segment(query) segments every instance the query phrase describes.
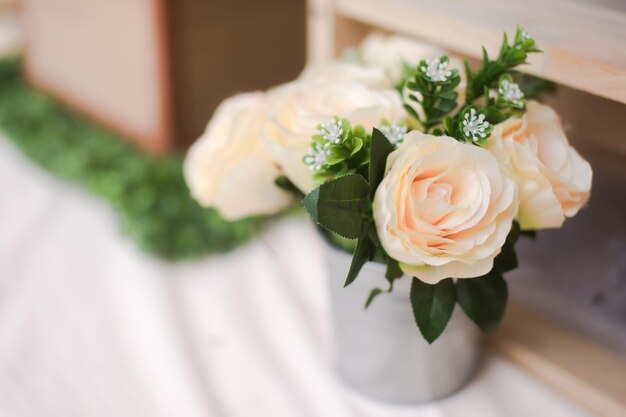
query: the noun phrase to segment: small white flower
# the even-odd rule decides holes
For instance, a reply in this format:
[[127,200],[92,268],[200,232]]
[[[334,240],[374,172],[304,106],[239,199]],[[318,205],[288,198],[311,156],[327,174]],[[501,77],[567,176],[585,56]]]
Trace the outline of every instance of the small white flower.
[[448,80],[452,73],[451,70],[447,70],[448,62],[443,62],[439,59],[435,59],[433,60],[426,60],[427,65],[422,65],[420,69],[428,79],[434,82],[444,82]]
[[521,42],[518,44],[516,46],[517,49],[521,49],[522,47],[521,43],[522,43],[529,40],[534,40],[534,39],[530,33],[528,31],[524,30],[521,33]]
[[337,144],[341,143],[341,137],[343,133],[342,121],[335,117],[321,124],[321,128],[317,132],[317,134],[321,135],[324,139],[326,141],[325,146],[328,147],[332,144]]
[[314,142],[309,149],[308,154],[304,158],[304,163],[308,165],[310,170],[316,171],[320,171],[326,163],[327,158],[330,154],[330,150],[325,148],[317,142]]
[[513,104],[518,107],[522,107],[523,105],[522,99],[524,98],[524,95],[519,86],[519,85],[506,79],[501,81],[498,91],[501,96],[507,101]]
[[464,119],[462,123],[463,127],[463,133],[465,137],[469,138],[473,141],[478,141],[478,140],[486,138],[487,134],[487,130],[490,126],[489,122],[485,120],[485,115],[481,113],[477,113],[473,107],[469,112],[465,114]]
[[407,127],[402,125],[393,124],[391,125],[382,125],[379,129],[387,138],[390,142],[392,144],[397,147],[404,139],[407,132]]

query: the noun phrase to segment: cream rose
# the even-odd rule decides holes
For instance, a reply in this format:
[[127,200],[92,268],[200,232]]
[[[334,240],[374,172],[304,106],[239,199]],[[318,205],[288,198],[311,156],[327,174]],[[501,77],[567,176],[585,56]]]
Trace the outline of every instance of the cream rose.
[[450,137],[425,135],[417,131],[412,131],[406,137],[402,145],[388,156],[387,173],[376,191],[373,208],[376,227],[382,246],[389,255],[399,261],[403,271],[427,283],[434,284],[445,278],[470,278],[482,276],[492,269],[494,258],[499,254],[509,232],[517,209],[516,187],[514,182],[488,151],[476,146],[461,143]]
[[374,33],[367,36],[362,43],[360,47],[361,58],[366,65],[382,69],[388,77],[392,85],[396,84],[402,79],[403,71],[403,63],[414,67],[423,59],[435,59],[445,54],[445,51],[433,46],[404,37],[396,35],[385,35],[378,33]]
[[360,82],[372,88],[384,88],[393,87],[387,76],[380,68],[362,65],[358,63],[341,61],[332,61],[324,63],[312,65],[307,67],[300,76],[300,80],[308,82],[319,82],[326,83],[346,81],[355,81]]
[[262,134],[275,159],[282,168],[289,179],[303,192],[308,193],[317,186],[313,178],[313,172],[302,162],[311,144],[311,137],[317,132],[317,126],[335,116],[346,118],[354,125],[362,124],[368,130],[380,125],[382,119],[396,124],[406,118],[399,93],[392,89],[372,89],[362,83],[351,81],[333,82],[329,83],[297,81],[277,88],[270,92],[269,117]]
[[521,228],[527,230],[560,227],[566,217],[573,217],[589,199],[592,180],[592,168],[569,144],[557,115],[550,107],[530,100],[527,104],[527,111],[522,118],[512,118],[496,126],[488,142],[487,149],[492,152],[501,163],[510,169],[518,185],[520,201],[518,217]]
[[292,197],[275,185],[274,181],[280,174],[280,170],[274,162],[260,136],[262,127],[266,116],[266,99],[264,93],[246,93],[229,98],[222,102],[215,112],[203,136],[196,141],[187,154],[184,165],[184,175],[194,198],[203,206],[216,208],[224,218],[232,220],[255,215],[264,215],[276,213],[288,207],[292,202]]

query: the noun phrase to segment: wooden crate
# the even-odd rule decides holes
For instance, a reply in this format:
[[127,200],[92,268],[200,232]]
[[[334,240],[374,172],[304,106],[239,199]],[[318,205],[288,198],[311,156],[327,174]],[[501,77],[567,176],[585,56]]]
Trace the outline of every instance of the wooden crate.
[[22,0],[25,31],[25,72],[29,82],[65,103],[127,137],[135,143],[148,150],[161,153],[188,145],[201,134],[213,110],[222,99],[237,92],[261,89],[292,79],[300,73],[305,61],[305,28],[306,4],[303,0]]
[[514,32],[516,25],[521,25],[531,32],[546,53],[530,56],[530,65],[523,68],[527,72],[588,93],[626,104],[626,7],[621,0],[590,0],[573,2],[569,0],[502,0],[498,1],[490,0],[385,0],[383,8],[380,0],[309,0],[313,11],[310,15],[309,56],[314,61],[323,61],[333,56],[345,46],[351,45],[370,29],[376,28],[411,36],[470,57],[481,58],[481,44],[491,51],[498,51],[503,31]]

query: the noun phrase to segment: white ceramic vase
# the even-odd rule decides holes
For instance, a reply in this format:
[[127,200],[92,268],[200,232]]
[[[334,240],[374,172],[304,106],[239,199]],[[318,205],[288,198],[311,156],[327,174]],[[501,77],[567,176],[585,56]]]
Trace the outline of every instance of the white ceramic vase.
[[376,287],[386,289],[388,284],[384,277],[385,268],[383,264],[371,262],[365,264],[357,279],[348,287],[343,286],[351,261],[351,255],[328,246],[328,260],[337,368],[340,375],[350,386],[368,397],[394,403],[416,403],[432,401],[449,395],[457,391],[470,380],[479,363],[482,350],[482,338],[479,330],[464,314],[458,305],[442,335],[431,346],[424,340],[415,323],[409,299],[411,278],[406,276],[395,281],[393,292],[380,294],[366,310],[363,306],[371,290]]

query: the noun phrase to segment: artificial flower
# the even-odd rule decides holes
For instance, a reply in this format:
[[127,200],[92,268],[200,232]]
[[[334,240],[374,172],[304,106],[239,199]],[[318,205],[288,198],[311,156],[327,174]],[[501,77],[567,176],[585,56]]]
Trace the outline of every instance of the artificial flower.
[[204,134],[196,141],[187,154],[184,165],[185,178],[193,196],[204,207],[214,207],[225,218],[231,220],[252,216],[273,214],[281,211],[293,203],[293,198],[286,192],[275,185],[275,180],[282,172],[274,162],[261,136],[261,130],[266,118],[267,105],[265,93],[256,92],[237,95],[223,101],[215,112]]
[[500,252],[510,230],[517,210],[516,184],[502,168],[496,159],[486,150],[477,146],[468,145],[446,136],[432,136],[413,131],[407,134],[401,146],[390,154],[387,160],[387,173],[377,189],[374,199],[373,212],[379,239],[387,254],[398,261],[403,271],[429,284],[434,284],[445,278],[472,278],[484,275],[492,269],[494,259]]

